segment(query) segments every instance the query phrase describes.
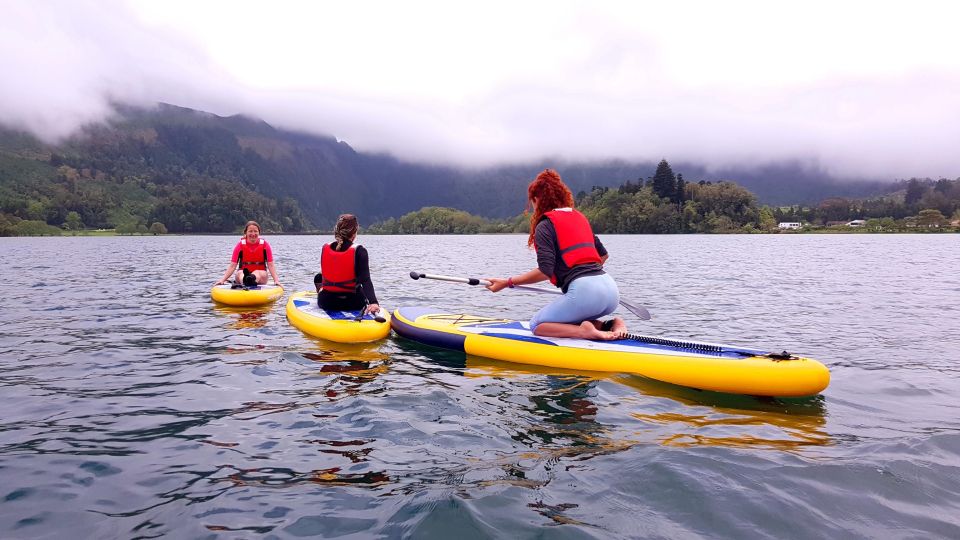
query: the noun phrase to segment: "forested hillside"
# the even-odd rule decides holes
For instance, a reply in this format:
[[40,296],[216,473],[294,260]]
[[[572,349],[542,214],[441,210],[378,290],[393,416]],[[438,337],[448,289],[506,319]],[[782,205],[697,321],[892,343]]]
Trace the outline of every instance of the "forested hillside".
[[[258,219],[268,232],[294,232],[329,228],[339,213],[354,212],[367,223],[396,218],[427,206],[456,208],[486,218],[508,218],[522,211],[526,185],[542,168],[555,167],[575,192],[591,192],[594,187],[615,187],[631,181],[639,184],[652,178],[657,164],[614,161],[599,163],[568,163],[558,160],[527,164],[470,169],[407,163],[386,155],[359,153],[335,138],[280,131],[264,122],[242,116],[222,117],[164,104],[154,109],[118,107],[116,117],[106,124],[91,126],[64,143],[52,147],[20,132],[0,128],[0,233],[9,234],[51,226],[62,229],[116,228],[120,232],[144,232],[152,229],[173,232],[234,232],[248,219]],[[755,192],[760,202],[797,203],[812,202],[831,195],[861,195],[883,189],[881,184],[836,184],[823,174],[788,165],[738,173],[742,179],[679,164],[689,182],[729,179],[752,190],[751,181],[760,186]]]
[[[588,192],[581,191],[576,195],[575,206],[589,218],[595,233],[657,234],[664,233],[735,233],[780,232],[780,222],[800,222],[807,231],[832,232],[950,232],[960,230],[960,180],[922,181],[915,179],[896,185],[904,189],[886,196],[868,199],[829,198],[814,206],[761,206],[750,191],[732,182],[687,182],[681,174],[675,174],[667,161],[662,159],[651,179],[641,182],[626,182],[615,188],[596,186]],[[365,232],[375,234],[444,234],[525,233],[529,231],[529,216],[521,214],[502,220],[484,218],[453,208],[427,207],[400,217],[371,225]],[[848,224],[854,220],[861,221],[855,229]]]

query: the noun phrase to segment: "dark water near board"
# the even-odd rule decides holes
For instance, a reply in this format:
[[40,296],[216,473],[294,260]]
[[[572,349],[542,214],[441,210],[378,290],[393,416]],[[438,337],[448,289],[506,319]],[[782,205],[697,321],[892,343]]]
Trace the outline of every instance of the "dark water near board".
[[[612,272],[625,298],[651,309],[653,321],[629,321],[632,329],[646,333],[792,351],[819,359],[832,370],[832,385],[818,398],[786,401],[705,393],[626,375],[559,371],[507,364],[425,348],[395,337],[374,345],[344,346],[308,338],[285,322],[284,299],[271,307],[243,311],[213,305],[208,288],[223,271],[235,238],[219,237],[2,238],[7,268],[0,338],[0,538],[289,538],[305,536],[455,538],[960,538],[960,235],[765,235],[761,236],[605,236]],[[409,280],[409,270],[458,275],[508,275],[533,267],[522,236],[361,237],[371,254],[375,284],[384,307],[418,304],[488,315],[526,318],[547,298],[511,290],[497,295],[466,286]],[[321,237],[269,237],[287,292],[311,288]]]

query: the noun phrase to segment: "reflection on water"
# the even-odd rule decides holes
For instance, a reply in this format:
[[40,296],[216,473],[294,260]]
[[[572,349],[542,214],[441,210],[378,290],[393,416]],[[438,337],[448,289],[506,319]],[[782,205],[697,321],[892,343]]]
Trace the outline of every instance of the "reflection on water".
[[[831,437],[824,431],[826,412],[823,396],[788,400],[726,395],[686,388],[633,375],[564,370],[539,366],[523,366],[467,355],[465,365],[468,369],[466,376],[524,379],[533,373],[543,376],[550,391],[529,398],[549,423],[578,424],[595,420],[598,406],[589,399],[590,389],[598,380],[625,385],[648,397],[665,398],[688,406],[680,409],[660,412],[630,412],[633,418],[652,425],[641,434],[641,438],[616,442],[604,441],[603,445],[612,448],[622,448],[654,438],[660,444],[679,447],[703,446],[750,447],[791,451],[807,446],[828,445]],[[551,433],[537,429],[538,440],[547,443],[564,432]],[[581,442],[590,430],[580,430],[577,440]]]
[[364,385],[389,372],[390,361],[388,355],[380,351],[381,344],[342,344],[308,336],[306,338],[316,343],[316,349],[311,351],[301,351],[299,355],[312,363],[304,375],[325,376],[336,376],[335,382],[342,387],[338,390],[328,387],[325,394],[329,398],[336,398],[341,392],[345,395],[356,395],[362,393]]
[[274,306],[241,307],[227,306],[213,302],[213,308],[216,314],[228,320],[225,326],[228,329],[238,330],[249,329],[254,329],[263,327],[268,322],[268,315]]
[[340,466],[326,469],[301,472],[288,469],[276,468],[265,468],[234,470],[216,481],[229,483],[234,487],[258,485],[274,487],[294,487],[302,483],[307,483],[331,486],[343,486],[374,487],[390,482],[389,476],[381,472],[370,472],[359,474],[342,473]]

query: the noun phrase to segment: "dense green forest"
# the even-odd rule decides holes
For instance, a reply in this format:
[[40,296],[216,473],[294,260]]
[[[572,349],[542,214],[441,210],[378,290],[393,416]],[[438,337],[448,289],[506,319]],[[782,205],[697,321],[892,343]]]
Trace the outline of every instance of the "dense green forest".
[[[923,181],[914,179],[902,184],[906,194],[866,200],[828,199],[813,207],[781,207],[759,206],[753,193],[732,182],[707,182],[687,183],[681,174],[675,175],[668,162],[663,160],[649,181],[627,182],[617,188],[595,187],[590,192],[580,191],[576,197],[576,205],[590,220],[596,233],[741,233],[778,231],[779,221],[802,221],[811,229],[824,228],[839,221],[847,231],[846,222],[857,219],[868,220],[863,230],[901,231],[915,229],[956,229],[949,223],[960,219],[960,180]],[[522,214],[508,220],[491,220],[450,208],[429,207],[372,225],[365,232],[373,234],[431,234],[528,233],[529,222]]]
[[942,179],[935,181],[928,179],[912,179],[895,184],[896,191],[890,196],[865,199],[829,198],[812,207],[791,206],[775,209],[775,215],[779,221],[793,221],[802,222],[815,226],[824,226],[840,221],[859,219],[868,221],[867,228],[872,229],[881,228],[889,230],[919,228],[936,228],[947,227],[960,218],[960,178],[954,180]]
[[115,228],[120,233],[147,232],[161,230],[178,233],[193,232],[235,232],[245,221],[255,217],[267,229],[273,231],[301,231],[312,226],[294,199],[270,197],[258,193],[259,186],[251,178],[267,175],[264,160],[255,154],[242,151],[227,133],[161,125],[149,135],[167,144],[150,144],[138,138],[115,137],[108,130],[93,130],[84,142],[52,150],[35,145],[24,145],[12,151],[0,152],[0,234],[42,234],[42,224],[67,230]]
[[[956,212],[956,181],[913,180],[901,183],[837,182],[821,172],[789,164],[710,175],[701,167],[681,164],[685,175],[674,175],[668,164],[609,161],[597,163],[544,162],[470,169],[408,163],[387,155],[359,153],[335,138],[282,131],[258,120],[242,116],[223,117],[169,105],[148,109],[117,106],[117,115],[107,123],[89,126],[70,139],[54,145],[43,143],[29,135],[0,127],[0,235],[31,235],[109,229],[121,233],[236,233],[247,219],[257,219],[268,233],[329,230],[339,213],[352,212],[384,232],[444,230],[498,232],[526,226],[516,213],[522,211],[524,187],[543,167],[557,168],[585,211],[605,230],[621,232],[697,232],[765,230],[774,219],[823,224],[835,219],[888,218],[901,222],[934,208],[947,220]],[[814,203],[816,194],[850,197]],[[786,199],[798,205],[759,207]],[[455,208],[463,213],[444,214],[440,208]]]

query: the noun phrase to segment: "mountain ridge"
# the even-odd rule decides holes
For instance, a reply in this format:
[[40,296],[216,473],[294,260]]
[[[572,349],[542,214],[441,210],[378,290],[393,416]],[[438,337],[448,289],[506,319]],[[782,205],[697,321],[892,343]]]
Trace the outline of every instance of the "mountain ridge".
[[[458,208],[479,216],[504,219],[523,211],[526,185],[542,168],[556,168],[574,192],[589,191],[594,186],[610,187],[651,177],[657,164],[616,159],[588,162],[543,159],[524,163],[469,168],[404,161],[389,154],[360,152],[333,136],[278,129],[263,120],[242,114],[223,116],[168,104],[150,108],[115,105],[116,115],[104,123],[92,125],[58,145],[45,144],[28,135],[7,129],[0,132],[0,154],[11,160],[22,159],[48,163],[60,173],[35,172],[35,187],[46,184],[69,186],[62,169],[85,171],[96,180],[116,184],[139,182],[146,191],[164,185],[163,198],[177,192],[183,204],[164,214],[175,223],[165,223],[172,232],[190,232],[174,213],[191,213],[188,204],[205,204],[189,196],[189,189],[177,189],[190,183],[203,184],[228,206],[230,217],[270,206],[257,197],[267,197],[297,216],[271,215],[270,220],[283,230],[330,226],[340,212],[358,213],[369,224],[430,206]],[[673,170],[684,175],[686,182],[731,180],[754,192],[762,204],[812,204],[832,196],[863,197],[884,192],[893,182],[870,181],[840,182],[820,170],[797,163],[784,163],[755,168],[733,168],[711,171],[699,165],[678,160],[672,162]],[[0,183],[8,194],[27,197],[0,174]],[[106,223],[107,213],[82,217],[88,225]],[[49,188],[51,202],[62,199],[62,190]],[[193,229],[204,223],[202,215],[189,220]],[[136,214],[145,222],[157,217]],[[224,221],[216,227],[231,226]]]

